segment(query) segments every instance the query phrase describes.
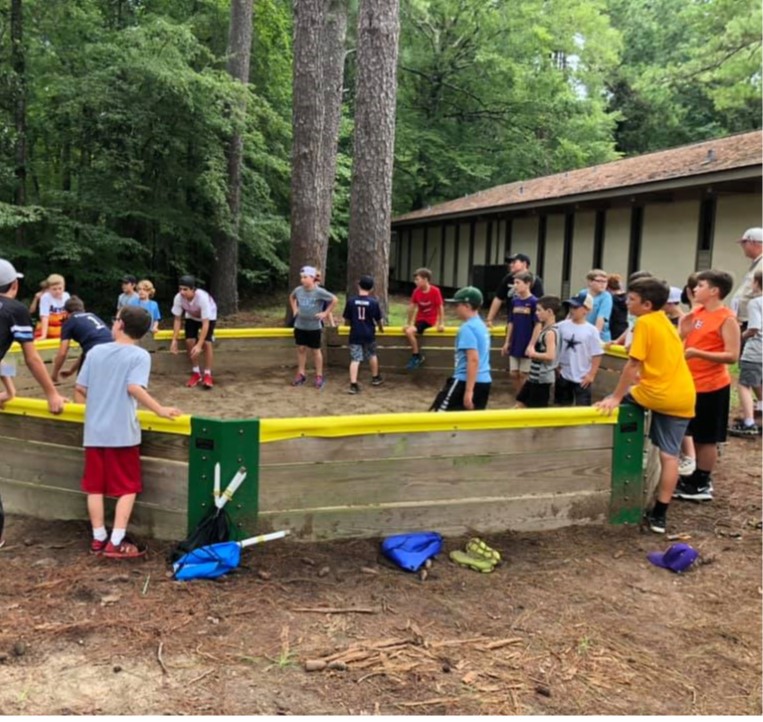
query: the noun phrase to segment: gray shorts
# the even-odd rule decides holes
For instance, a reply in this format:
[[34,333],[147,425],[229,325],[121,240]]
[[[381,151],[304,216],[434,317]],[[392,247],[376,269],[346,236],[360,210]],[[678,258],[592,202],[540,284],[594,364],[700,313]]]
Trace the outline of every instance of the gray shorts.
[[349,344],[349,349],[351,361],[361,363],[359,362],[367,361],[372,357],[377,355],[376,341],[363,344]]
[[660,451],[671,456],[679,457],[680,453],[681,444],[686,432],[690,419],[671,416],[652,411],[652,418],[649,436],[652,443],[660,449]]
[[763,366],[759,363],[742,360],[739,365],[740,370],[739,379],[739,385],[750,388],[760,387],[763,382]]

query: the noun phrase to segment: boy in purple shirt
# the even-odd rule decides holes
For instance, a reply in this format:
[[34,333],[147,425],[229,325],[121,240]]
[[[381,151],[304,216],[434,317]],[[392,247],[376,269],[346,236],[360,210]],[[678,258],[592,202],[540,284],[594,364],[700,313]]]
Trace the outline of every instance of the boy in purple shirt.
[[531,292],[531,287],[533,283],[533,275],[528,272],[521,272],[514,275],[514,285],[515,293],[511,300],[505,341],[501,351],[503,356],[509,356],[509,371],[514,383],[515,393],[519,393],[528,377],[531,361],[527,353],[529,348],[533,347],[542,326],[536,317],[537,299]]

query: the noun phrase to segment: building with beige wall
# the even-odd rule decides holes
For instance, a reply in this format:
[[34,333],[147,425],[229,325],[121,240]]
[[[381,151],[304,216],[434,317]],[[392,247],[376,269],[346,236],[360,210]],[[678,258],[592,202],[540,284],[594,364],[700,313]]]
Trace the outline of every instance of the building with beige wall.
[[394,218],[392,225],[391,279],[405,289],[415,269],[421,265],[431,268],[438,284],[451,290],[476,280],[482,267],[501,266],[505,254],[523,252],[532,258],[532,270],[543,277],[546,292],[564,296],[584,285],[586,272],[595,266],[626,276],[639,268],[648,270],[680,287],[692,271],[713,267],[728,270],[739,280],[749,265],[735,242],[748,227],[761,226],[761,170],[763,133],[756,131],[667,150],[573,171],[500,186]]

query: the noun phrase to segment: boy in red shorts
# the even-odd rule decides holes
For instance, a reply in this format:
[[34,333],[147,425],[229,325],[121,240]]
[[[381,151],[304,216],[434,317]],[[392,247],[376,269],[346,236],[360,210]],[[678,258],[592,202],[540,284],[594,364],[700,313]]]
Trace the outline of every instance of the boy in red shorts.
[[436,325],[439,332],[444,331],[444,305],[442,296],[439,288],[431,284],[432,274],[428,268],[418,268],[414,274],[414,282],[416,286],[412,294],[408,310],[407,324],[403,329],[412,350],[412,355],[406,367],[409,370],[414,370],[420,367],[424,362],[425,358],[420,352],[418,338],[428,329]]
[[[87,507],[93,530],[90,552],[112,558],[136,558],[146,553],[125,539],[125,535],[137,494],[142,491],[140,453],[141,431],[136,412],[138,402],[163,418],[174,418],[182,413],[177,409],[160,405],[147,391],[151,362],[150,354],[136,344],[151,328],[151,315],[140,306],[125,306],[120,310],[112,328],[114,342],[97,345],[89,351],[76,382],[75,401],[86,404],[84,430],[85,463],[81,489],[87,493]],[[105,527],[104,496],[118,497],[110,540]]]

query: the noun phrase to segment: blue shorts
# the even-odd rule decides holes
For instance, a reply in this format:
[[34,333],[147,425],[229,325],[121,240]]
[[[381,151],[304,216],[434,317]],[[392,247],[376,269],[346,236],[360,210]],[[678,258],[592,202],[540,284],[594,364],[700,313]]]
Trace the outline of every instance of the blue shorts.
[[660,449],[660,451],[670,456],[679,457],[680,453],[681,444],[691,419],[671,416],[652,411],[652,416],[649,436],[652,443]]

